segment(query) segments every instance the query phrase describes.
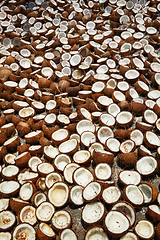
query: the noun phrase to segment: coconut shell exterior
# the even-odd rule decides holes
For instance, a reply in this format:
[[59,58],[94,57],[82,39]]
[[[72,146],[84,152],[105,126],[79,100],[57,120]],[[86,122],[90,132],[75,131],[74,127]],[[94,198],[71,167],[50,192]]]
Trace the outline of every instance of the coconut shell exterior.
[[136,165],[137,159],[138,157],[136,152],[130,152],[128,153],[124,153],[118,154],[118,162],[120,166],[127,168],[131,168]]
[[37,230],[37,232],[36,233],[39,240],[51,240],[55,238],[56,237],[56,233],[54,236],[48,236],[44,233],[42,232],[40,228],[40,224],[39,223]]
[[22,202],[16,201],[16,199],[12,198],[10,198],[10,206],[14,213],[15,212],[17,215],[21,210],[22,208],[29,205],[29,202],[24,201]]
[[107,153],[103,152],[97,151],[94,150],[93,153],[93,164],[96,165],[100,163],[106,163],[110,165],[111,166],[114,160],[114,155],[113,153],[109,154],[106,152]]
[[123,141],[124,140],[131,138],[130,137],[131,130],[125,129],[119,129],[114,132],[115,136],[115,138],[116,138]]

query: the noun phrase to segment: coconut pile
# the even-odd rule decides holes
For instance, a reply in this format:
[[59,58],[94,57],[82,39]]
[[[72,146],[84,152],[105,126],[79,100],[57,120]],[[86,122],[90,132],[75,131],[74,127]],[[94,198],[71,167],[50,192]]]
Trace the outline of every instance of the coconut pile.
[[160,27],[160,0],[128,0],[45,0],[1,0],[0,5],[0,145],[0,239],[5,240],[59,240],[111,240],[115,239],[124,240],[160,240],[160,194],[159,190],[160,160]]

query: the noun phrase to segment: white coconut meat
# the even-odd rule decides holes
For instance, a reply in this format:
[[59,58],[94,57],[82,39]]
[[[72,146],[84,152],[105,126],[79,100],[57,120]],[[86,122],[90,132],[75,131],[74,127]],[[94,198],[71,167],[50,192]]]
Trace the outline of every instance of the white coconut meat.
[[91,121],[92,120],[91,117],[91,113],[86,109],[82,107],[83,108],[79,108],[81,109],[79,110],[83,117]]
[[39,228],[42,233],[49,237],[54,238],[56,237],[56,235],[52,228],[47,224],[42,222],[42,223],[39,224]]
[[40,163],[37,168],[37,169],[41,176],[42,175],[47,175],[52,172],[54,172],[54,168],[52,164],[45,162],[44,163]]
[[135,145],[134,141],[130,140],[125,140],[127,141],[122,142],[120,146],[120,151],[123,153],[128,153],[132,151],[133,151],[133,150],[135,146]]
[[79,206],[83,205],[84,201],[82,194],[83,194],[83,187],[78,185],[74,186],[73,186],[70,191],[70,198],[73,204],[77,206]]
[[154,227],[152,223],[147,220],[140,220],[135,227],[135,231],[138,236],[144,239],[151,239],[154,235]]
[[126,126],[131,123],[133,119],[133,115],[129,112],[125,111],[122,111],[117,115],[116,120],[119,125]]
[[10,211],[4,211],[0,213],[0,227],[1,231],[5,231],[11,228],[12,228],[15,223],[16,219],[15,215]]
[[88,162],[90,159],[91,155],[89,151],[85,150],[80,150],[76,152],[73,156],[74,163],[75,162],[78,164],[83,164],[88,163]]
[[11,153],[7,154],[6,154],[4,158],[8,165],[9,164],[15,164],[15,162],[16,156],[13,154],[9,154]]
[[101,187],[100,183],[96,182],[92,182],[90,183],[84,188],[83,193],[83,197],[85,201],[91,201],[97,197],[101,192]]
[[12,238],[11,233],[7,232],[1,232],[0,235],[0,239],[3,240],[11,240],[11,236]]
[[36,210],[36,215],[39,221],[46,222],[50,221],[55,211],[55,210],[54,206],[50,203],[46,201],[44,202],[42,202],[38,207]]
[[132,131],[130,135],[130,139],[134,141],[136,145],[137,146],[138,146],[142,145],[144,136],[143,135],[141,131],[136,129]]
[[63,171],[66,165],[72,162],[71,161],[71,160],[69,156],[65,154],[60,154],[55,158],[54,163],[54,164],[59,171]]
[[51,145],[47,146],[45,146],[44,149],[45,156],[46,154],[49,158],[53,158],[54,159],[59,153],[59,152],[58,148],[54,147]]
[[101,96],[99,97],[98,97],[97,101],[101,107],[105,108],[111,104],[113,103],[113,102],[112,98],[110,98],[106,96]]
[[160,70],[160,63],[156,62],[152,62],[150,65],[151,70],[157,73],[158,72],[159,74]]
[[73,174],[76,169],[80,167],[77,163],[70,163],[66,165],[63,172],[63,175],[66,181],[72,184],[73,182]]
[[0,192],[4,194],[7,194],[8,195],[13,193],[19,189],[20,185],[18,182],[14,181],[2,181],[4,182],[0,183]]
[[88,184],[94,180],[93,174],[87,169],[83,167],[80,167],[76,169],[73,174],[73,178],[76,184],[82,186],[82,187],[86,187],[87,185]]
[[136,166],[137,171],[142,175],[145,175],[146,176],[151,174],[155,172],[153,171],[155,171],[157,167],[157,163],[156,159],[150,156],[146,156],[144,157],[143,157],[139,160],[137,161]]
[[111,177],[112,171],[110,166],[106,163],[100,163],[96,166],[95,171],[95,175],[97,179],[103,180],[107,180]]
[[69,140],[68,140],[64,142],[59,145],[59,152],[63,154],[71,154],[75,152],[78,147],[78,141],[75,139],[71,139]]
[[81,135],[81,142],[85,147],[89,147],[91,144],[96,142],[96,137],[94,133],[87,131],[85,133],[84,131]]
[[70,123],[70,121],[68,117],[69,116],[67,116],[64,114],[59,114],[57,117],[57,119],[59,123],[64,125],[65,124],[66,125]]
[[104,74],[108,72],[108,68],[106,64],[103,64],[99,66],[96,70],[97,73],[104,73]]
[[111,210],[107,215],[105,219],[105,225],[109,233],[113,235],[114,236],[118,236],[123,234],[129,229],[130,225],[128,218],[123,214],[120,212]]
[[34,116],[35,112],[35,110],[31,107],[26,107],[28,108],[23,108],[18,112],[20,113],[18,113],[20,117],[24,118],[28,118]]
[[36,214],[36,209],[34,207],[30,206],[25,206],[25,208],[24,206],[20,212],[20,216],[19,214],[20,220],[21,222],[25,222],[30,224],[31,225],[35,225],[37,221]]
[[43,67],[41,71],[41,72],[44,77],[49,78],[53,75],[53,71],[52,68],[48,67]]
[[116,102],[125,101],[126,99],[125,95],[121,92],[119,91],[114,91],[112,96],[115,100]]
[[69,195],[69,190],[68,185],[62,182],[57,182],[49,189],[48,194],[48,198],[51,203],[56,207],[61,207],[65,205],[67,203]]
[[115,138],[111,138],[107,139],[105,144],[107,148],[108,149],[110,149],[108,150],[114,153],[115,153],[119,152],[120,146],[120,142]]
[[0,212],[3,212],[1,211],[7,210],[7,209],[9,206],[9,199],[5,198],[1,199],[0,200]]
[[111,128],[110,128],[106,126],[103,126],[98,129],[97,136],[99,140],[102,144],[105,144],[106,140],[109,138],[114,136],[114,134]]
[[105,240],[109,240],[107,233],[105,232],[103,228],[99,227],[94,227],[89,230],[87,232],[85,236],[85,240],[92,240],[96,239]]
[[102,197],[104,201],[108,204],[112,204],[118,201],[121,196],[121,192],[119,188],[115,186],[112,186],[105,188],[102,193]]
[[66,211],[64,210],[59,211],[55,212],[55,213],[52,219],[52,223],[53,227],[59,230],[65,229],[66,228],[70,226],[71,224],[72,218],[71,220],[71,215]]
[[68,228],[66,229],[65,229],[61,232],[60,236],[60,240],[67,240],[72,239],[73,240],[77,240],[77,237],[76,234],[73,232],[74,231]]
[[154,124],[156,121],[158,117],[157,116],[153,111],[148,109],[148,111],[147,109],[144,113],[144,120],[149,124]]
[[155,146],[159,147],[160,145],[160,138],[154,133],[150,131],[147,131],[145,136],[147,141],[149,141],[147,142],[153,146]]
[[35,194],[37,195],[34,196],[34,204],[37,208],[43,201],[44,203],[47,199],[46,195],[44,194],[46,193],[39,192]]
[[87,224],[91,224],[96,223],[101,220],[103,219],[105,213],[105,209],[103,204],[100,202],[94,202],[92,203],[86,204],[82,211],[82,220]]
[[28,162],[28,166],[30,167],[32,171],[37,172],[37,166],[41,163],[42,163],[41,159],[35,156],[31,158],[30,159]]
[[128,185],[125,190],[125,194],[128,199],[131,203],[135,205],[139,205],[139,206],[143,204],[144,200],[144,197],[142,193],[138,187],[134,185]]
[[74,66],[72,67],[79,65],[81,61],[81,56],[82,55],[76,54],[71,57],[70,62],[71,66]]
[[18,174],[18,180],[20,184],[22,184],[26,182],[26,180],[30,180],[31,181],[38,178],[38,173],[30,172],[26,171],[23,173]]
[[92,86],[92,91],[95,93],[100,93],[104,90],[105,86],[104,82],[98,81],[99,82],[95,82]]
[[30,183],[24,183],[21,187],[19,193],[21,199],[25,201],[27,201],[32,197],[34,189],[33,190],[33,185]]
[[80,135],[84,132],[87,131],[93,132],[94,134],[95,130],[95,127],[93,123],[91,121],[87,120],[82,120],[78,122],[76,126],[77,133]]
[[19,168],[17,166],[9,165],[8,166],[2,169],[2,172],[3,176],[7,178],[16,176],[18,174],[19,170]]
[[138,240],[138,238],[136,234],[132,232],[130,232],[126,233],[122,238],[121,236],[120,240]]
[[51,100],[47,101],[46,105],[46,109],[47,111],[55,109],[57,104],[55,100]]
[[152,187],[149,185],[145,183],[141,183],[138,187],[141,191],[144,197],[144,203],[150,203],[152,200],[153,196],[152,193],[153,195]]
[[99,119],[102,124],[103,125],[107,125],[105,126],[111,127],[115,125],[115,119],[112,115],[105,113],[107,114],[101,114]]
[[131,226],[133,226],[133,225],[135,222],[136,218],[136,214],[135,210],[133,206],[126,202],[122,202],[124,201],[120,202],[119,202],[115,204],[112,208],[112,210],[115,210],[120,212],[124,214],[129,220]]
[[34,228],[30,225],[26,223],[22,223],[22,224],[17,225],[14,230],[13,233],[13,240],[19,240],[23,238],[25,238],[25,240],[27,236],[27,239],[28,240],[36,240],[36,233]]
[[19,63],[21,67],[25,69],[29,69],[31,67],[32,63],[30,59],[26,58],[22,58]]
[[45,117],[44,121],[45,119],[46,124],[51,125],[55,123],[56,119],[56,115],[52,113],[50,114],[49,114]]
[[[119,112],[120,114],[120,109],[118,105],[114,103],[113,103],[109,105],[108,108],[108,113],[114,117],[116,117]],[[114,118],[113,123],[115,120]]]
[[120,181],[126,185],[131,185],[129,184],[138,185],[141,181],[141,176],[137,171],[131,170],[123,170],[125,171],[121,171],[119,175],[119,177]]

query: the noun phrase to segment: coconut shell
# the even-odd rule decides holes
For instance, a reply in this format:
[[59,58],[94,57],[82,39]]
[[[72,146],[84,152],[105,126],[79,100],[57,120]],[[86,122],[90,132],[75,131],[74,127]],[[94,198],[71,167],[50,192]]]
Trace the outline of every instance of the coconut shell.
[[131,138],[130,137],[131,130],[121,129],[119,129],[114,132],[115,136],[115,138],[116,138],[123,141],[124,140]]
[[110,165],[112,165],[112,164],[114,160],[114,154],[110,153],[107,153],[107,150],[106,152],[102,152],[94,150],[93,153],[93,164],[98,165],[96,164],[102,163],[106,163]]
[[120,166],[127,168],[131,168],[136,165],[137,159],[138,157],[136,152],[131,152],[129,153],[124,153],[118,154],[118,162]]
[[29,205],[29,202],[24,201],[20,200],[22,201],[16,201],[16,198],[10,198],[10,206],[13,211],[14,212],[18,214],[22,209],[24,207]]
[[20,136],[22,137],[27,134],[31,131],[29,124],[26,122],[21,121],[17,124],[16,128]]

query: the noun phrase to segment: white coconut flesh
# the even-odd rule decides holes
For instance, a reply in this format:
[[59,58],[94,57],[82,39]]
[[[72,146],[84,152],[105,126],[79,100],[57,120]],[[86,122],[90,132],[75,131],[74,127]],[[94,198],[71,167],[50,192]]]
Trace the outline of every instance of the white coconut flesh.
[[34,115],[35,112],[33,108],[32,107],[28,107],[26,108],[22,108],[19,112],[19,116],[22,117],[28,117]]
[[[136,57],[134,59],[133,57],[133,62],[136,66],[136,67],[141,69],[144,68],[144,64],[143,61]],[[139,81],[138,80],[138,82],[139,82]],[[142,81],[141,80],[141,82],[142,82]]]
[[38,173],[31,172],[25,171],[27,172],[21,173],[18,175],[18,180],[20,184],[22,184],[26,182],[26,180],[30,180],[35,179],[38,177]]
[[0,213],[0,228],[5,231],[6,230],[11,227],[15,223],[16,219],[15,215],[11,212],[9,211],[4,211]]
[[61,211],[56,212],[53,217],[52,220],[52,222],[53,226],[57,228],[58,229],[63,229],[69,226],[71,222],[71,218],[70,214],[66,211],[65,210],[61,210]]
[[115,119],[112,115],[108,114],[102,114],[101,113],[100,120],[102,123],[103,124],[109,126],[109,127],[114,125],[115,123]]
[[65,229],[61,232],[60,239],[61,240],[68,240],[72,239],[73,240],[77,240],[77,237],[75,233],[70,229]]
[[154,204],[152,205],[150,205],[149,208],[154,212],[160,215],[160,207]]
[[19,194],[21,198],[21,199],[25,201],[26,199],[26,201],[30,199],[33,193],[33,187],[31,183],[26,183],[22,185],[20,189]]
[[100,96],[99,98],[98,96],[97,102],[99,102],[102,106],[106,107],[113,103],[113,102],[112,98],[106,97],[108,96]]
[[119,152],[120,146],[120,142],[115,138],[109,138],[106,142],[106,144],[107,148],[113,152]]
[[9,206],[9,199],[5,198],[7,199],[4,198],[2,199],[0,199],[0,212],[6,210]]
[[55,122],[56,120],[56,115],[54,114],[48,114],[45,118],[45,122],[49,124],[51,124]]
[[86,204],[82,211],[82,218],[85,223],[90,224],[95,223],[102,219],[103,215],[104,215],[105,209],[103,204],[99,202],[94,202],[92,203]]
[[114,134],[111,128],[107,127],[108,126],[104,126],[100,128],[99,129],[97,135],[97,136],[99,140],[102,144],[105,144],[106,140],[109,138],[114,136]]
[[158,90],[153,90],[149,92],[148,95],[149,98],[155,100],[159,98],[160,96],[160,91]]
[[120,91],[127,91],[129,88],[129,84],[128,83],[124,81],[119,81],[121,82],[118,82],[117,86]]
[[87,120],[82,120],[78,122],[76,128],[78,134],[81,135],[83,132],[88,131],[93,132],[94,134],[95,130],[95,127],[93,123],[91,121]]
[[28,97],[32,97],[34,94],[34,90],[32,89],[27,89],[26,91],[25,89],[24,96]]
[[5,157],[5,161],[9,164],[15,164],[15,162],[16,156],[13,154],[7,154]]
[[67,116],[63,114],[59,114],[57,117],[58,121],[63,124],[67,124],[66,125],[70,123],[70,121],[68,117],[69,116]]
[[5,127],[5,129],[10,127],[14,127],[14,124],[13,123],[9,123],[4,125],[0,128],[4,129]]
[[106,227],[110,233],[111,231],[111,233],[116,235],[118,234],[122,234],[122,233],[127,231],[129,229],[130,225],[129,221],[127,217],[121,213],[117,211],[113,211],[111,210],[107,215],[105,219],[105,223]]
[[152,223],[146,220],[140,220],[135,227],[135,231],[138,235],[139,236],[146,239],[150,239],[154,233],[154,227]]
[[149,184],[141,183],[138,187],[141,191],[144,197],[144,201],[145,203],[149,203],[152,199],[152,196],[153,192],[151,186],[147,185]]
[[32,102],[32,105],[36,108],[41,110],[42,109],[43,110],[45,106],[44,105],[43,103],[37,101],[33,101],[35,102]]
[[160,63],[156,62],[152,62],[150,68],[151,66],[151,69],[155,72],[160,72]]
[[150,156],[146,156],[144,157],[143,157],[139,160],[137,161],[136,166],[138,172],[143,175],[147,175],[152,173],[156,170],[157,166],[157,161],[155,160],[156,159]]
[[20,213],[20,218],[21,222],[25,222],[30,224],[33,225],[37,222],[37,219],[35,213],[36,215],[36,211],[34,207],[30,206],[26,206],[24,207],[23,207]]
[[101,191],[101,185],[97,182],[92,182],[88,184],[83,191],[83,198],[87,201],[89,201],[93,199],[99,195]]
[[103,230],[104,229],[99,227],[96,227],[92,228],[86,233],[85,240],[94,240],[98,239],[103,240],[109,240],[107,233]]
[[37,172],[37,166],[41,163],[43,162],[37,157],[33,157],[31,158],[30,159],[28,163],[28,166],[33,170],[31,171]]
[[72,162],[71,161],[71,160],[69,156],[65,154],[60,154],[55,158],[54,162],[55,166],[61,171],[63,171],[66,165]]
[[132,88],[130,88],[129,93],[133,100],[134,99],[139,98],[139,96],[136,90]]
[[45,146],[44,149],[45,154],[51,158],[55,159],[54,158],[59,154],[59,152],[58,148],[54,147],[51,145],[47,146]]
[[124,94],[122,92],[118,91],[114,91],[113,96],[116,97],[114,98],[120,102],[121,101],[127,100],[126,99],[126,98]]
[[76,152],[73,156],[74,163],[75,162],[79,164],[82,164],[89,160],[91,155],[89,151],[85,150],[80,150]]
[[99,66],[96,71],[98,73],[104,73],[104,74],[108,72],[108,68],[107,65],[103,64],[104,65]]
[[141,145],[143,142],[143,137],[144,139],[142,132],[139,130],[133,130],[130,135],[130,139],[134,141],[136,145],[137,146]]
[[138,240],[138,238],[133,232],[129,232],[126,234],[121,238],[119,239],[122,240]]
[[30,146],[28,150],[31,151],[38,150],[42,148],[42,146],[40,145],[34,145]]
[[83,145],[84,143],[84,146],[89,147],[92,143],[96,142],[96,137],[94,133],[87,131],[85,132],[83,132],[81,136],[81,141]]
[[45,77],[51,77],[53,75],[53,71],[52,68],[48,67],[43,67],[41,71],[42,75]]
[[73,173],[76,169],[80,167],[78,164],[74,163],[69,163],[69,165],[68,163],[64,169],[63,174],[66,181],[70,183],[73,183]]
[[40,223],[39,226],[40,231],[44,234],[50,237],[54,237],[53,238],[55,237],[55,233],[51,227],[47,224],[45,223]]
[[45,162],[47,163],[43,163],[39,164],[37,168],[40,173],[48,174],[54,171],[54,167],[49,163]]
[[115,210],[120,212],[124,214],[128,218],[131,225],[132,226],[134,224],[136,217],[135,211],[133,207],[126,202],[120,202],[116,203],[113,207],[112,210]]
[[13,236],[13,240],[19,240],[23,238],[26,239],[27,237],[27,240],[36,240],[36,233],[33,227],[30,225],[26,223],[22,223],[22,224],[17,225],[15,229],[14,228]]
[[112,171],[110,166],[106,163],[100,163],[96,166],[95,170],[95,174],[97,179],[103,180],[107,180],[111,177]]
[[74,180],[76,183],[77,184],[83,187],[87,187],[85,186],[90,183],[90,182],[94,180],[93,174],[90,171],[83,167],[79,167],[81,168],[78,168],[74,171],[73,176]]
[[17,175],[19,171],[19,168],[17,166],[9,165],[7,167],[3,168],[2,173],[3,175],[7,177],[11,177]]
[[[108,113],[114,117],[118,116],[117,115],[120,111],[120,109],[118,105],[114,103],[112,105],[111,103],[108,107]],[[112,120],[115,121],[115,120],[116,119]]]
[[156,73],[154,78],[155,78],[156,83],[159,85],[160,83],[160,73]]
[[77,185],[73,187],[72,188],[70,191],[70,197],[72,201],[75,205],[82,205],[84,202],[84,200],[82,196],[83,192],[83,187],[78,185]]
[[121,192],[119,188],[114,186],[110,186],[112,187],[109,187],[103,190],[102,197],[106,203],[111,204],[117,202],[121,195]]
[[121,112],[117,115],[116,119],[119,124],[123,124],[124,125],[130,123],[133,117],[133,116],[130,112],[124,111]]
[[28,83],[28,79],[26,78],[22,78],[24,79],[20,80],[19,85],[20,88],[24,88],[27,87]]
[[20,61],[20,65],[25,69],[26,69],[30,68],[32,63],[31,62],[28,58],[22,58]]
[[15,141],[18,137],[19,136],[15,136],[9,139],[10,140],[5,141],[4,146],[6,146]]
[[148,92],[149,92],[149,87],[147,86],[148,85],[141,81],[138,81],[138,85],[141,86],[139,87]]
[[11,234],[8,232],[1,232],[0,235],[0,239],[3,240],[11,240]]
[[84,108],[80,108],[80,111],[81,113],[84,117],[85,118],[91,121],[91,113],[89,111]]
[[42,130],[39,130],[31,132],[24,136],[26,137],[24,138],[28,138],[35,137],[42,132],[40,131]]
[[97,142],[95,143],[93,143],[89,148],[89,152],[90,150],[91,155],[93,155],[93,151],[96,150],[104,150],[104,148],[102,144]]
[[38,207],[36,211],[36,215],[38,219],[39,220],[43,222],[48,222],[51,218],[55,211],[55,209],[53,205],[51,203],[47,202],[42,202]]
[[57,182],[49,189],[48,194],[49,201],[56,207],[60,207],[66,204],[67,200],[68,200],[69,190],[68,186],[65,183],[61,182]]
[[56,101],[54,100],[49,100],[48,102],[47,100],[46,106],[46,110],[53,110],[56,106]]
[[99,81],[95,83],[92,85],[92,91],[96,93],[98,93],[102,92],[105,87],[105,84],[102,82]]
[[128,153],[132,151],[135,145],[135,143],[131,140],[126,140],[126,141],[121,143],[120,147],[120,151],[124,153]]
[[7,194],[13,193],[14,192],[19,189],[20,186],[18,182],[14,181],[2,181],[4,182],[0,183],[0,192]]
[[59,145],[59,149],[60,153],[65,154],[69,153],[75,150],[76,150],[78,143],[76,139],[72,139],[68,140],[64,142]]
[[137,172],[133,170],[126,170],[122,171],[119,175],[119,179],[120,177],[121,181],[127,185],[133,184],[134,185],[138,185],[141,181],[141,175]]
[[70,60],[70,64],[73,66],[77,66],[81,61],[81,56],[77,54],[76,54],[72,56]]
[[130,202],[135,205],[142,205],[144,201],[144,197],[142,193],[137,186],[132,185],[128,185],[126,188],[125,193]]
[[150,152],[147,148],[142,145],[140,147],[141,150],[149,154],[150,155],[152,155],[151,150]]
[[41,193],[37,193],[34,198],[34,203],[36,207],[40,205],[41,203],[46,201],[47,199],[46,195],[45,194],[40,192]]
[[150,124],[154,124],[156,121],[158,117],[157,116],[152,110],[146,110],[144,113],[144,117],[146,121]]

